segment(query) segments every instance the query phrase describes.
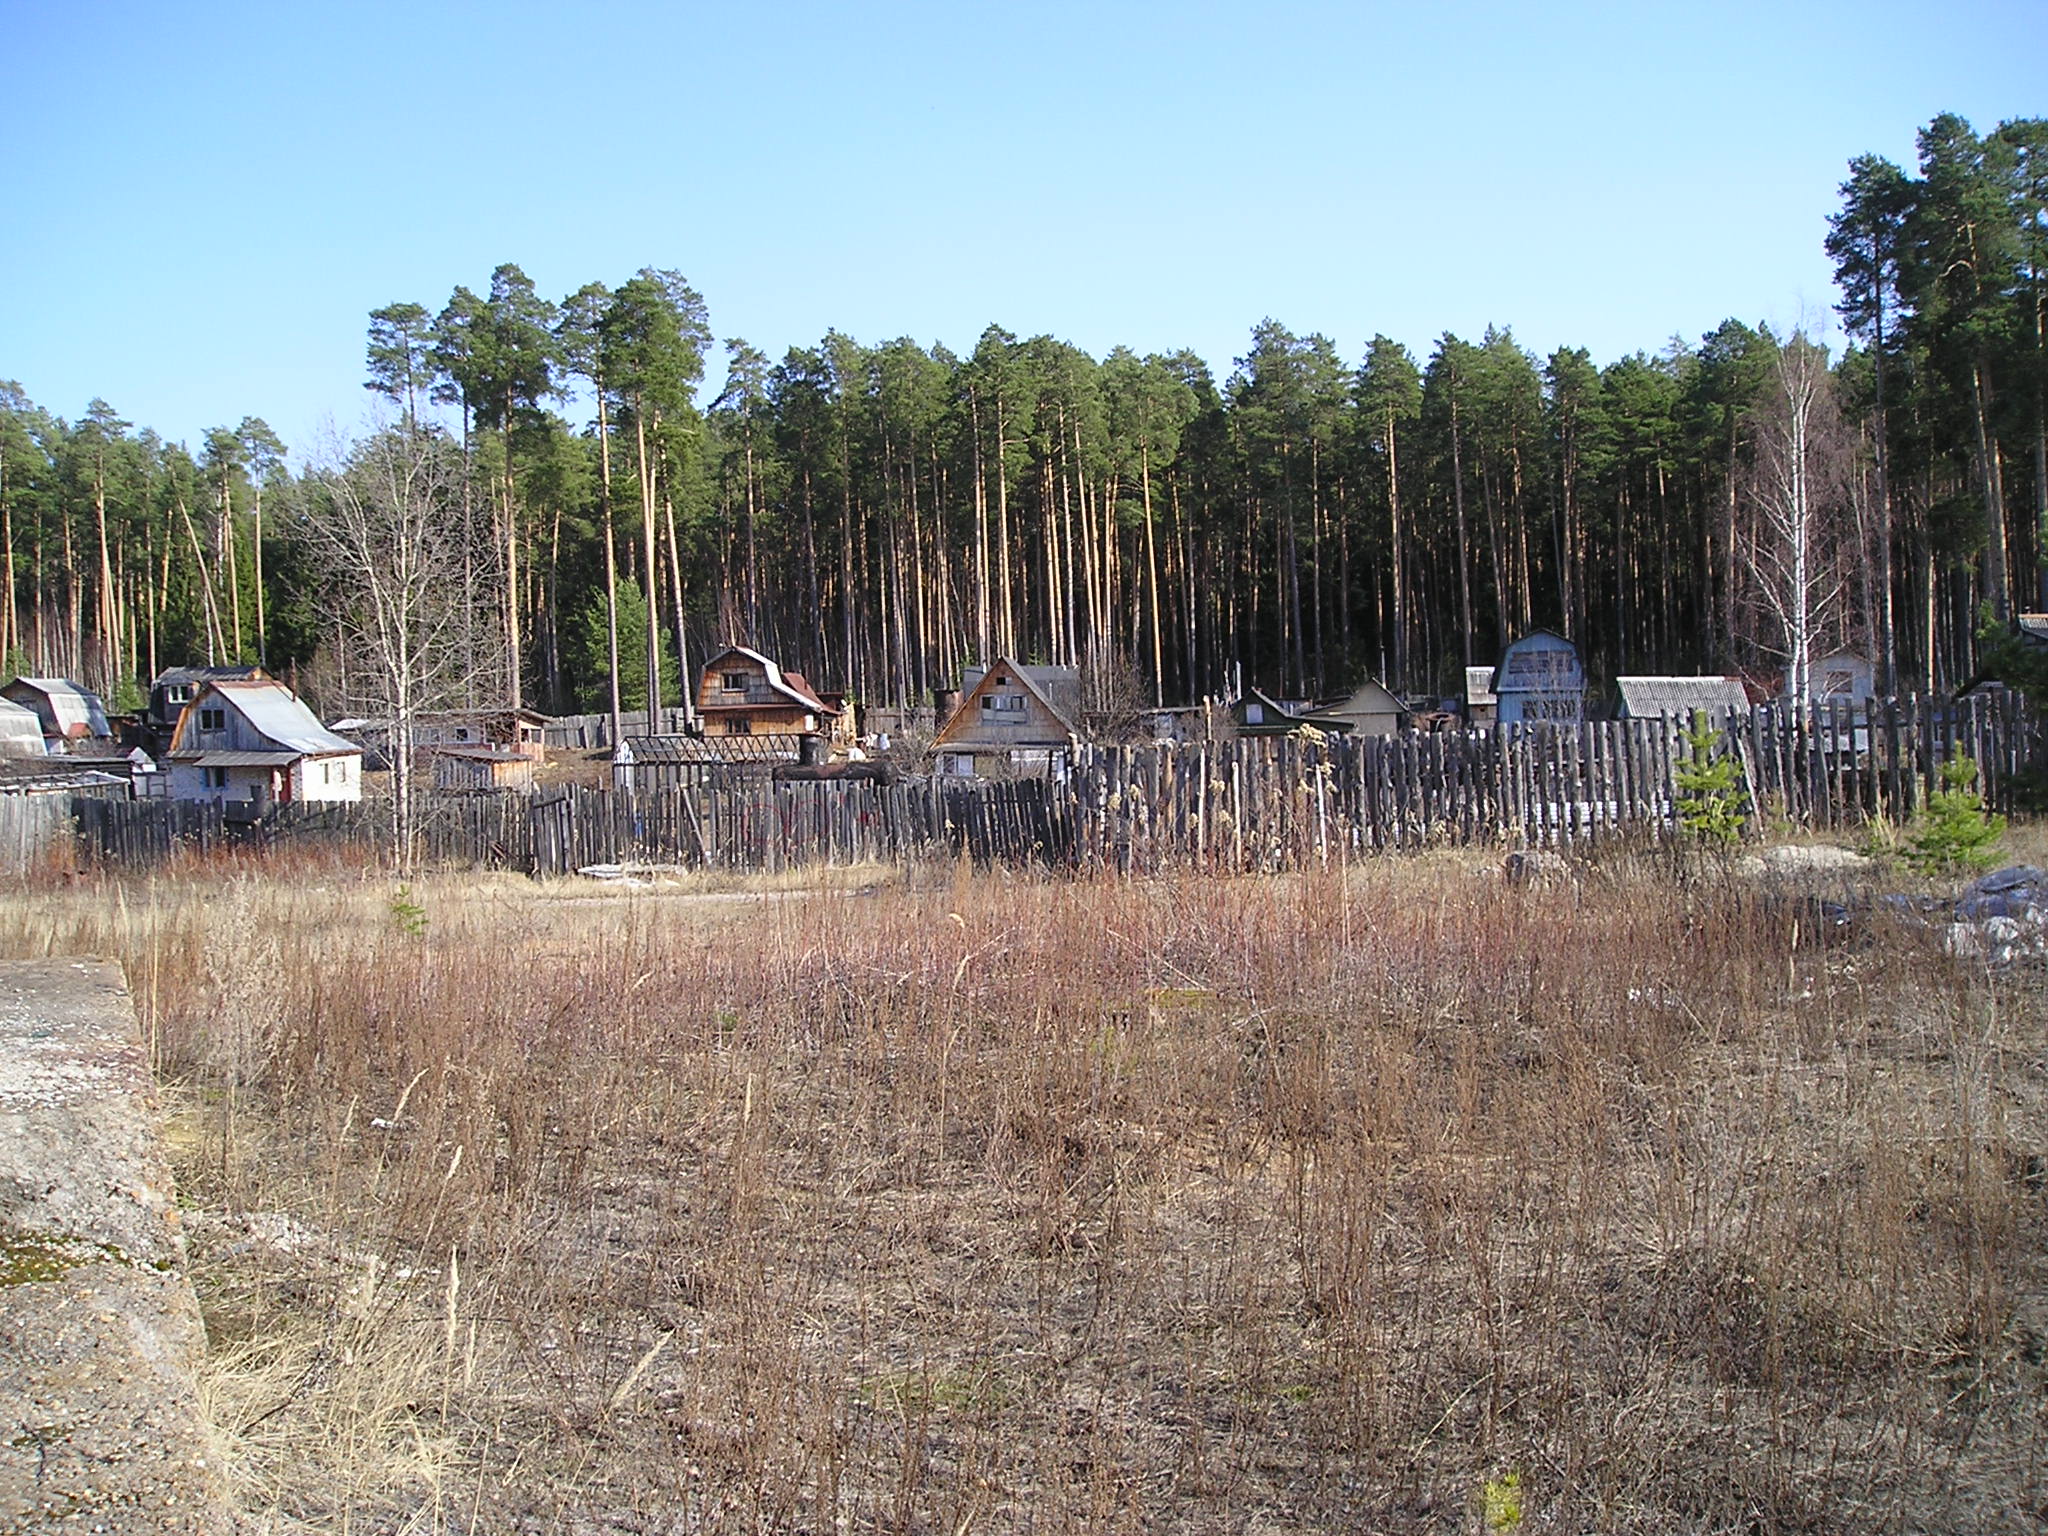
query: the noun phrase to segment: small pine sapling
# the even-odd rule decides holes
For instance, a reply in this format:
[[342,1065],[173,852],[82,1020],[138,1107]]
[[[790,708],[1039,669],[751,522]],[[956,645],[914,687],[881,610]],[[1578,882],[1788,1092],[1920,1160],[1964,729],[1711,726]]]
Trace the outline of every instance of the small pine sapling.
[[1705,711],[1695,711],[1691,726],[1681,734],[1681,753],[1673,765],[1674,807],[1680,831],[1708,845],[1730,847],[1741,839],[1748,799],[1740,784],[1740,763],[1719,749],[1720,734],[1711,724]]
[[2005,817],[1987,812],[1978,782],[1978,767],[1970,757],[1956,757],[1941,766],[1942,787],[1930,794],[1927,804],[1907,836],[1903,857],[1915,868],[1925,874],[1976,872],[1988,869],[1997,857],[1995,846],[2006,828]]
[[428,918],[425,908],[414,898],[412,887],[401,883],[387,906],[395,928],[406,937],[416,939],[424,938],[428,927]]

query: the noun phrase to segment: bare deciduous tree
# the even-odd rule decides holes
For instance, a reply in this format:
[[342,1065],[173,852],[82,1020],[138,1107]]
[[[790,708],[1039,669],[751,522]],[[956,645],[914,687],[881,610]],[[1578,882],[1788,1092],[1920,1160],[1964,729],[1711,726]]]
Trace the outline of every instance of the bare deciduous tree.
[[1737,533],[1754,645],[1785,663],[1785,692],[1788,699],[1809,697],[1812,665],[1821,644],[1845,641],[1858,629],[1851,612],[1851,579],[1857,542],[1850,514],[1852,447],[1837,408],[1825,350],[1798,330],[1777,350],[1770,387],[1754,414],[1753,454],[1743,476],[1739,500],[1744,512]]
[[340,644],[348,650],[349,708],[369,718],[388,721],[394,843],[400,868],[410,867],[416,852],[419,798],[414,759],[415,724],[422,712],[451,704],[470,671],[476,636],[490,617],[466,611],[463,524],[461,450],[441,433],[386,428],[332,455],[315,469],[303,527],[313,569],[337,624]]

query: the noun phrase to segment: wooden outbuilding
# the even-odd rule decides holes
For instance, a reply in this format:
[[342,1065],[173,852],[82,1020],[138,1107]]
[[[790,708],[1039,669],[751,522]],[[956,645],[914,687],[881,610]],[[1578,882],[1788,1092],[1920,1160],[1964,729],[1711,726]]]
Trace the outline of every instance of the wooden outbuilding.
[[513,791],[532,789],[538,764],[534,757],[521,752],[481,745],[451,745],[426,748],[433,762],[435,787],[440,790],[462,792]]

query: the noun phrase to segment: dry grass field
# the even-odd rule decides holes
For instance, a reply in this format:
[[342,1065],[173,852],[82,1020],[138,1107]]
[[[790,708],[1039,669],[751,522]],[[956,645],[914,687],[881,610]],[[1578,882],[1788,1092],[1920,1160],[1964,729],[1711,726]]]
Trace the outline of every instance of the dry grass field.
[[1489,858],[1443,853],[1306,876],[1118,883],[941,870],[841,872],[815,889],[541,886],[506,877],[392,882],[346,868],[189,870],[173,878],[35,888],[0,897],[0,953],[104,953],[125,962],[167,1089],[213,1351],[207,1386],[241,1500],[275,1529],[350,1532],[1884,1531],[2037,1529],[2048,1522],[2048,1019],[2039,967],[1993,974],[1903,925],[1829,940],[1738,881],[1616,855],[1543,889],[1508,889]]

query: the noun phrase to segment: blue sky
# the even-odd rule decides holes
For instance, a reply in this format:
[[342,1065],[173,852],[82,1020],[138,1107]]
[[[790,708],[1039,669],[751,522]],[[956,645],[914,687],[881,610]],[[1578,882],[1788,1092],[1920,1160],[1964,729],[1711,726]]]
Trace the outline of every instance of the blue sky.
[[551,296],[650,265],[680,269],[706,297],[714,330],[779,354],[836,327],[870,343],[904,334],[966,351],[986,324],[1057,335],[1091,351],[1194,348],[1223,376],[1262,317],[1330,336],[1352,362],[1381,330],[1424,353],[1437,335],[1505,324],[1532,350],[1583,344],[1600,362],[1738,317],[1785,324],[1833,303],[1821,238],[1849,157],[1875,151],[1910,165],[1915,128],[1948,109],[1978,125],[2047,112],[2048,5],[2012,4],[1460,4],[620,5],[74,6],[11,0],[0,13],[0,139],[9,149],[0,241],[0,375],[65,417],[102,395],[129,419],[194,443],[206,427],[261,414],[299,449],[323,419],[358,424],[366,311],[399,298],[439,308],[457,283],[482,290],[497,263],[514,260]]

